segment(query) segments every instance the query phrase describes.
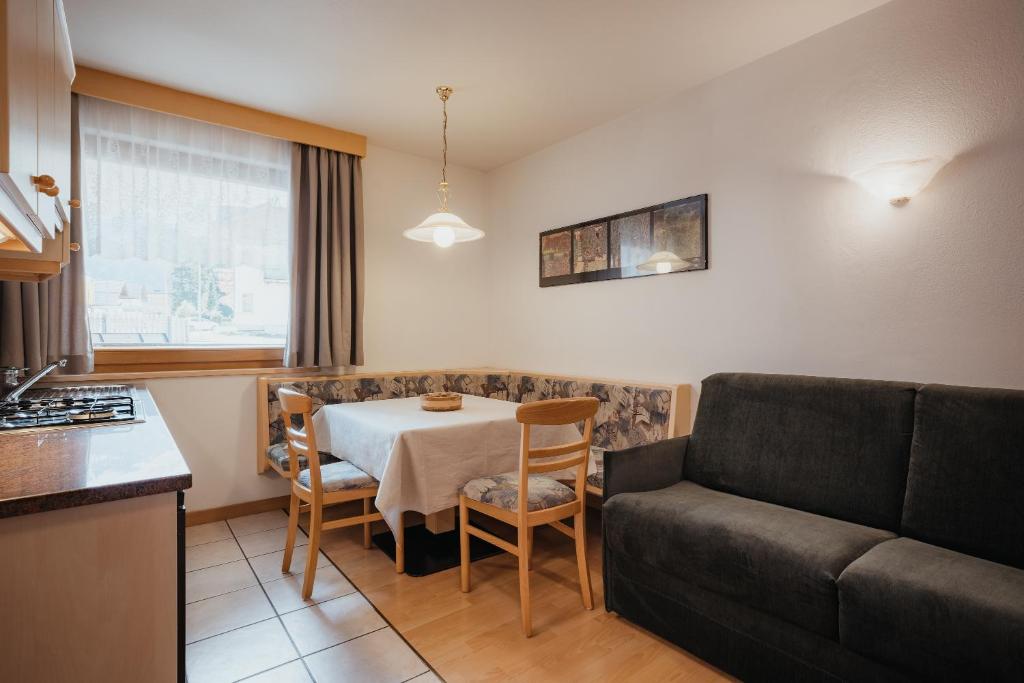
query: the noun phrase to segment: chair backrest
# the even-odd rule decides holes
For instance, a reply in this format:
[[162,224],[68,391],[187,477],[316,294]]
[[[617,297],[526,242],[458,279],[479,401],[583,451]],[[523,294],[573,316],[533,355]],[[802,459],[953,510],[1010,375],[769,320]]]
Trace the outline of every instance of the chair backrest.
[[[521,519],[525,519],[527,510],[529,474],[558,471],[573,467],[577,468],[575,479],[577,500],[584,500],[588,461],[595,416],[601,401],[593,396],[573,398],[544,400],[520,405],[516,412],[517,421],[521,424],[521,448],[519,472],[519,489],[518,512]],[[530,447],[531,425],[568,425],[584,421],[584,428],[581,440],[559,445],[536,448]]]
[[[313,402],[310,397],[297,391],[283,387],[278,389],[284,428],[284,433],[288,451],[290,471],[296,473],[296,478],[299,472],[298,459],[299,455],[304,455],[309,465],[311,490],[316,497],[322,494],[322,485],[319,456],[312,421]],[[295,426],[295,417],[299,417],[302,425],[301,430]]]

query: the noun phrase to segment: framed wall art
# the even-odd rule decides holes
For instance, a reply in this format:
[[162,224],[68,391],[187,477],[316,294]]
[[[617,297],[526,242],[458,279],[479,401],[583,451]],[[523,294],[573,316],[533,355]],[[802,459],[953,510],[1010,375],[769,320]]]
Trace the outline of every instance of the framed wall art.
[[539,285],[543,287],[708,269],[708,196],[703,194],[547,231],[540,233]]

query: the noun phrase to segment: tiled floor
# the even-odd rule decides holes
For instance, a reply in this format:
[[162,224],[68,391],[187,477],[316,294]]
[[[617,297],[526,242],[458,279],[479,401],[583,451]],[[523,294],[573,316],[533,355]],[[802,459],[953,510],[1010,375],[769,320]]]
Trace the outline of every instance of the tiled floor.
[[309,601],[301,600],[302,573],[307,557],[307,539],[300,529],[290,575],[280,572],[288,516],[281,510],[188,528],[186,534],[186,669],[189,683],[229,681],[280,682],[303,681],[359,683],[432,683],[440,680],[326,556],[320,553],[313,593]]

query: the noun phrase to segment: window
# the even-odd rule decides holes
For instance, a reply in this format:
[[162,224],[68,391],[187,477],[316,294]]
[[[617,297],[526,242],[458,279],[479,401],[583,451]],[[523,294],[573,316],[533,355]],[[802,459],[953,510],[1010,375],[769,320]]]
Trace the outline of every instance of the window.
[[94,346],[281,347],[285,341],[289,298],[288,265],[290,170],[289,142],[88,97],[81,97],[82,166],[88,318]]

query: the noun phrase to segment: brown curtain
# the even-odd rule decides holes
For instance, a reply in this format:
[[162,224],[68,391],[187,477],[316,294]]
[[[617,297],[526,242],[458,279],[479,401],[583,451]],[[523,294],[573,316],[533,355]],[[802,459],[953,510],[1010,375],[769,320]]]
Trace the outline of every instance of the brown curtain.
[[[64,374],[77,374],[93,372],[93,352],[87,321],[85,273],[82,252],[71,253],[70,262],[59,275],[41,283],[0,282],[0,366],[15,366],[36,369],[62,358],[69,360]],[[71,150],[71,198],[81,198],[80,139],[77,96],[72,95]],[[83,208],[71,210],[71,241],[83,244]]]
[[337,367],[363,364],[362,332],[364,275],[363,270],[363,216],[361,167],[359,157],[295,142],[292,154],[291,289],[291,306],[285,362],[288,367]]

